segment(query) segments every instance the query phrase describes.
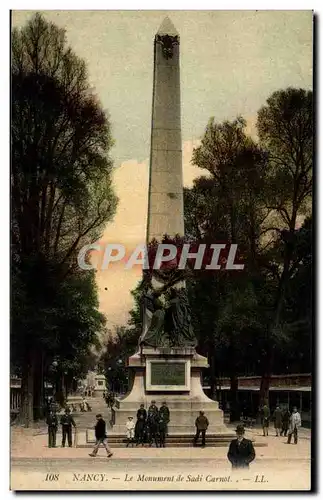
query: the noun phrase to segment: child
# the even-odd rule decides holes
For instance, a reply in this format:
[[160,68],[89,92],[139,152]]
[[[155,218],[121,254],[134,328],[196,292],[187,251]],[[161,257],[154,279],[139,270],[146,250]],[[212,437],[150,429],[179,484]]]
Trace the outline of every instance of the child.
[[127,448],[131,442],[132,444],[132,448],[134,444],[135,430],[135,423],[132,416],[129,416],[127,421],[126,424],[126,430],[127,444]]

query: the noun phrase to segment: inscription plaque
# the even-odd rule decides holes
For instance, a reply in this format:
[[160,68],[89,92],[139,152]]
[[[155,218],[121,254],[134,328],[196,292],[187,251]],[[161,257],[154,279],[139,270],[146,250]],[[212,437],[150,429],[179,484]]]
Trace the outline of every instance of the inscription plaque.
[[185,377],[186,363],[165,363],[153,362],[151,365],[151,385],[161,386],[174,385],[185,386],[186,382]]
[[151,391],[190,391],[190,360],[163,360],[157,359],[155,360],[147,360],[146,371],[146,390]]

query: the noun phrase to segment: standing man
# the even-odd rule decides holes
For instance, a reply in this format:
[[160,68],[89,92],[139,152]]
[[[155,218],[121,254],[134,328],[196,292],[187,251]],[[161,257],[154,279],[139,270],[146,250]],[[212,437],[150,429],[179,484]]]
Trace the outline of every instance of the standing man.
[[165,431],[166,436],[168,433],[168,424],[170,420],[170,411],[165,401],[164,403],[163,401],[162,405],[159,410],[159,417],[163,422],[163,428],[166,424]]
[[199,412],[199,417],[197,417],[195,422],[196,430],[196,434],[194,438],[194,445],[196,445],[199,438],[200,434],[202,434],[202,445],[203,449],[205,447],[205,443],[206,431],[209,425],[209,422],[207,418],[204,414],[204,410]]
[[89,454],[89,456],[94,457],[96,457],[100,444],[102,444],[106,450],[107,454],[107,457],[110,458],[113,454],[109,448],[108,449],[108,444],[106,432],[106,424],[101,414],[97,414],[96,416],[97,422],[95,426],[95,431],[96,443],[92,453]]
[[154,399],[151,403],[151,404],[148,410],[148,413],[155,413],[156,417],[158,417],[158,407],[156,406],[156,402]]
[[158,421],[159,419],[158,412],[153,411],[149,410],[148,413],[147,422],[148,434],[149,446],[151,447],[154,440],[157,449],[158,445]]
[[263,432],[263,436],[268,436],[268,432],[270,417],[270,412],[269,407],[265,404],[262,409],[262,422]]
[[144,404],[141,404],[140,407],[137,412],[137,420],[135,428],[135,435],[136,443],[137,445],[142,444],[143,447],[144,443],[144,437],[146,424],[147,414],[145,407],[144,409]]
[[293,410],[290,420],[288,434],[288,439],[287,443],[290,444],[291,442],[292,435],[294,435],[294,444],[297,444],[298,440],[298,430],[301,426],[301,417],[299,412],[298,412],[296,407],[294,407]]
[[56,447],[56,437],[58,426],[58,420],[55,411],[51,408],[50,408],[46,421],[46,422],[48,426],[48,446],[49,448],[54,447]]
[[237,438],[231,441],[227,456],[232,465],[232,468],[249,468],[249,464],[255,459],[255,451],[251,440],[244,438],[245,429],[243,425],[238,424],[236,430]]
[[165,443],[167,431],[167,422],[164,420],[162,415],[159,416],[158,427],[159,447],[165,447]]
[[70,414],[70,412],[69,408],[65,408],[65,414],[62,415],[60,422],[62,426],[62,447],[65,447],[66,437],[67,437],[69,447],[72,447],[72,425],[75,429],[76,427],[75,422],[73,418]]
[[291,414],[288,408],[285,408],[285,409],[282,414],[282,429],[280,435],[282,436],[283,434],[286,438],[288,430],[289,426],[289,422]]
[[278,437],[281,432],[282,424],[282,412],[278,404],[273,414],[274,425],[276,433],[276,437]]

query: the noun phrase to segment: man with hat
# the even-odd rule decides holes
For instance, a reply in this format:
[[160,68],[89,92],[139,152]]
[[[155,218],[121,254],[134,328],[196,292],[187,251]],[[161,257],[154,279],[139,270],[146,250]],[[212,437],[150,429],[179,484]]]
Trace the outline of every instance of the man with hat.
[[60,422],[62,427],[62,447],[65,447],[66,437],[67,437],[69,447],[72,447],[72,425],[75,429],[76,427],[75,422],[72,416],[68,407],[66,407],[65,412],[66,413],[62,415]]
[[232,468],[249,468],[249,464],[255,459],[255,451],[251,440],[244,438],[245,430],[243,424],[238,424],[236,429],[237,439],[232,440],[229,449],[227,456],[232,465]]
[[288,435],[288,439],[287,443],[290,444],[291,442],[292,434],[294,437],[294,444],[297,444],[298,440],[298,430],[301,426],[301,417],[296,407],[294,407],[293,410],[289,423]]
[[163,422],[166,425],[165,429],[165,433],[168,434],[168,424],[170,420],[170,411],[165,401],[162,404],[162,405],[159,410],[159,417]]
[[155,413],[157,419],[158,415],[158,409],[156,405],[156,401],[154,400],[152,400],[151,404],[148,410],[148,413]]
[[135,438],[137,445],[142,444],[143,447],[144,445],[145,431],[147,416],[147,412],[145,408],[144,409],[144,404],[142,403],[139,408],[137,412],[137,421],[135,427]]
[[48,446],[49,448],[54,447],[56,447],[56,437],[58,425],[58,420],[54,408],[51,408],[49,411],[46,421],[46,422],[48,426]]

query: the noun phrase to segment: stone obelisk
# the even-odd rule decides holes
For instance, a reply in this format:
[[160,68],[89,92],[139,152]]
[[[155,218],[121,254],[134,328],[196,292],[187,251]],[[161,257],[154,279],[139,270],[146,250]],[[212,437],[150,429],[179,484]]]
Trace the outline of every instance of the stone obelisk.
[[[202,389],[202,370],[208,367],[207,359],[199,354],[187,344],[181,347],[152,346],[143,342],[142,348],[128,359],[131,384],[127,395],[117,400],[112,415],[113,428],[109,435],[109,439],[119,443],[124,439],[124,426],[129,415],[136,418],[138,408],[142,403],[147,410],[154,399],[159,407],[163,401],[167,403],[171,415],[168,427],[168,438],[174,445],[190,443],[195,432],[195,421],[201,409],[205,410],[210,423],[208,430],[208,441],[226,445],[234,435],[224,424],[222,412],[219,408],[218,403],[208,398]],[[147,244],[155,238],[160,241],[166,233],[170,238],[178,234],[184,236],[182,161],[180,91],[179,48],[179,34],[167,16],[156,34],[154,42],[154,72],[149,195],[147,234]]]
[[152,116],[150,166],[148,205],[147,238],[147,244],[154,238],[160,241],[165,233],[170,236],[184,235],[183,197],[182,156],[181,129],[180,74],[180,39],[177,31],[170,19],[166,17],[155,36],[154,45],[154,70]]

